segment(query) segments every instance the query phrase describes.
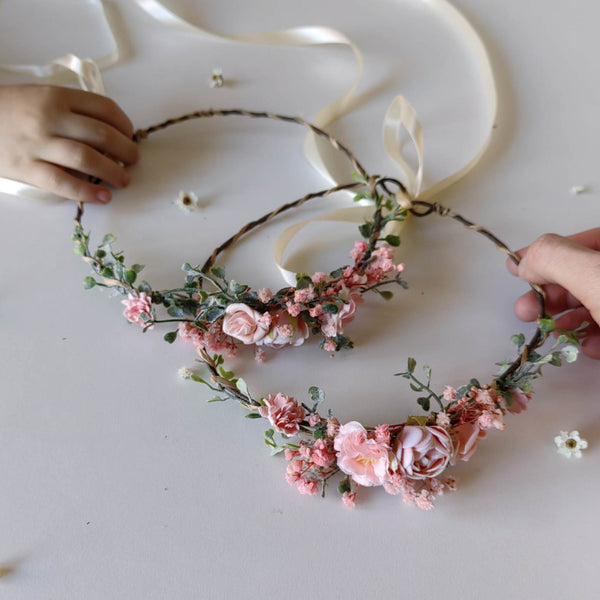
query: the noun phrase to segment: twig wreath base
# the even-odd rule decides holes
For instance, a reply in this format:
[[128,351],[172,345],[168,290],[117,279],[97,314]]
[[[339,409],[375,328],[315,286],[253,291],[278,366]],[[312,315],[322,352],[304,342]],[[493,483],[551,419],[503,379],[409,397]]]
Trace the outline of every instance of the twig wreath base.
[[[195,118],[236,115],[297,123],[325,139],[349,158],[355,170],[355,181],[304,196],[249,223],[215,250],[202,267],[184,263],[185,280],[180,288],[156,291],[147,281],[137,282],[142,265],[127,265],[123,253],[114,249],[115,237],[107,233],[94,252],[90,248],[90,236],[82,227],[83,206],[80,202],[75,220],[74,249],[92,268],[94,275],[84,278],[84,288],[109,287],[124,295],[125,319],[147,331],[159,324],[176,323],[178,327],[163,336],[170,344],[178,337],[193,344],[208,373],[203,377],[188,368],[180,371],[182,377],[207,385],[216,395],[208,402],[235,400],[247,411],[246,417],[269,421],[264,440],[272,454],[283,453],[287,461],[286,480],[304,494],[325,494],[327,484],[334,475],[341,474],[338,490],[346,506],[353,506],[360,486],[382,486],[389,494],[400,494],[405,502],[426,510],[433,507],[435,497],[456,488],[456,481],[446,470],[458,461],[469,460],[489,429],[503,430],[505,413],[522,413],[532,396],[532,381],[540,376],[544,365],[559,366],[577,359],[578,334],[587,324],[574,331],[556,330],[553,319],[545,313],[545,296],[540,286],[532,285],[540,306],[537,328],[528,343],[522,333],[511,337],[517,356],[512,360],[499,363],[499,373],[484,385],[474,378],[458,388],[448,386],[441,392],[431,389],[431,368],[423,366],[423,376],[417,374],[416,361],[409,357],[405,371],[396,374],[408,380],[411,389],[418,394],[417,402],[425,414],[408,417],[404,423],[366,426],[356,421],[341,424],[329,409],[325,417],[320,410],[325,393],[317,386],[309,387],[306,402],[279,392],[258,398],[252,395],[245,381],[226,368],[224,356],[233,356],[241,345],[253,345],[258,362],[264,360],[266,350],[298,346],[311,336],[319,338],[321,347],[330,353],[354,346],[346,331],[367,291],[391,300],[391,286],[407,287],[402,275],[405,266],[394,262],[392,248],[400,244],[398,236],[384,234],[387,225],[413,215],[420,218],[432,214],[452,219],[481,234],[518,264],[519,257],[491,232],[440,205],[408,198],[404,185],[393,178],[370,176],[350,151],[329,134],[300,118],[261,112],[213,109],[194,112],[135,133],[137,142],[155,131]],[[227,278],[225,268],[214,266],[218,255],[247,233],[285,211],[341,190],[355,191],[355,199],[372,201],[374,214],[359,227],[361,238],[350,252],[352,262],[328,273],[298,274],[296,286],[277,290],[257,289]],[[555,343],[542,350],[552,333]]]

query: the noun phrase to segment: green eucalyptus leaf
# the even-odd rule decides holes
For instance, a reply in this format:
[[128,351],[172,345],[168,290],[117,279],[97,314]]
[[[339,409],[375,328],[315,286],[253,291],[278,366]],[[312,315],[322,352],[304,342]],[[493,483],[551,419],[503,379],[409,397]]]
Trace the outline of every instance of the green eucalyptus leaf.
[[176,340],[177,334],[177,330],[166,333],[163,338],[166,342],[167,342],[171,344]]
[[425,412],[429,412],[430,408],[430,399],[427,397],[421,397],[417,399],[417,403],[422,407]]

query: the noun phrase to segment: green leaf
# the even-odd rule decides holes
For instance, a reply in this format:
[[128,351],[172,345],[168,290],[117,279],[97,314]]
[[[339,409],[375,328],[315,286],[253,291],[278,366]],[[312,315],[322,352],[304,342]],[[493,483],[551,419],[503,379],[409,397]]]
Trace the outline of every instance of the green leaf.
[[511,343],[519,349],[522,347],[525,342],[525,336],[522,334],[516,334],[512,336],[511,337]]
[[235,280],[231,280],[229,283],[229,290],[234,294],[240,294],[244,292],[248,289],[248,286],[237,282]]
[[163,338],[166,342],[167,342],[171,344],[176,340],[177,334],[177,330],[166,333]]
[[184,316],[184,311],[178,306],[174,304],[172,304],[168,309],[167,311],[169,315],[175,318],[183,318]]
[[138,286],[137,288],[140,293],[142,292],[149,293],[151,292],[151,288],[148,282],[146,281],[142,281]]
[[132,285],[135,281],[137,277],[137,272],[132,269],[126,269],[124,272],[124,278],[126,282],[130,285]]
[[389,235],[385,237],[385,242],[391,246],[395,247],[399,246],[401,242],[399,236],[395,235]]
[[225,379],[230,380],[234,377],[234,372],[232,371],[228,371],[225,369],[221,367],[219,367],[218,371],[221,376]]
[[418,386],[412,383],[409,383],[410,387],[413,391],[418,392],[423,391],[424,388],[420,385]]
[[131,267],[131,271],[132,270],[136,273],[138,273],[142,271],[145,267],[145,265],[135,264],[134,263]]
[[338,306],[334,303],[330,302],[324,302],[322,305],[323,312],[326,313],[335,314],[339,312],[339,310]]
[[221,307],[213,306],[207,310],[204,316],[204,319],[209,322],[212,323],[218,320],[224,313],[225,309]]
[[364,238],[369,239],[372,233],[373,229],[373,224],[369,222],[363,224],[358,227],[360,233]]
[[305,289],[307,288],[313,284],[312,279],[311,277],[303,273],[301,273],[296,275],[297,288],[300,289]]
[[89,276],[84,278],[83,284],[83,288],[87,290],[92,288],[95,287],[96,283],[97,283],[95,279]]
[[560,351],[567,363],[571,363],[577,360],[579,352],[578,348],[573,345],[564,346]]
[[554,330],[555,326],[554,320],[550,317],[546,317],[538,319],[537,323],[540,330],[544,333],[549,333]]
[[382,290],[384,291],[379,291],[380,296],[384,299],[386,300],[390,300],[393,298],[393,294],[391,291],[387,290]]
[[313,432],[313,437],[316,439],[323,439],[326,437],[327,431],[326,425],[322,424],[316,426]]
[[346,477],[338,486],[338,491],[340,494],[344,494],[346,492],[350,492],[351,490],[351,486],[349,481]]
[[78,256],[84,256],[85,254],[85,249],[84,245],[80,242],[74,245],[73,250],[74,254]]
[[249,396],[248,389],[246,382],[241,378],[236,379],[236,386],[239,391],[243,394],[248,397]]
[[425,412],[429,412],[430,408],[430,399],[427,397],[421,397],[417,399],[417,403],[422,407]]
[[271,439],[272,441],[274,434],[274,430],[271,428],[265,431],[265,437]]
[[102,241],[101,244],[103,246],[107,245],[109,246],[115,242],[116,241],[116,237],[112,234],[109,233],[104,236]]
[[408,360],[407,369],[409,373],[413,373],[416,367],[416,363],[417,364],[415,359],[411,357],[409,357]]
[[216,277],[222,280],[225,278],[225,269],[222,267],[213,267],[210,269],[210,273],[214,275]]
[[316,386],[310,386],[308,391],[313,402],[313,412],[315,412],[318,405],[325,400],[325,395],[322,389]]
[[226,400],[226,398],[218,397],[220,396],[216,396],[211,399],[207,401],[208,403],[221,402],[225,402]]
[[277,455],[278,454],[284,451],[285,449],[284,447],[278,446],[280,447],[276,447],[271,450],[271,456]]
[[252,419],[258,419],[262,418],[261,415],[255,412],[251,412],[247,414],[246,413],[245,418]]

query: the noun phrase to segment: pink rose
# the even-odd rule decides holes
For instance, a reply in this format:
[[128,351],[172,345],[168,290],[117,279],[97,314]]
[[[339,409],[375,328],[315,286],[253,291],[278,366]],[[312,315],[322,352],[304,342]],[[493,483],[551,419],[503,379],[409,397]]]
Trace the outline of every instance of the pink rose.
[[143,326],[147,326],[147,321],[144,321],[141,317],[142,313],[151,319],[152,307],[151,297],[145,292],[141,292],[137,297],[131,293],[128,294],[128,298],[120,302],[126,307],[123,313],[126,318],[131,322]]
[[309,329],[305,322],[299,318],[290,316],[287,312],[281,312],[273,316],[269,331],[263,338],[256,342],[259,345],[263,345],[278,349],[288,345],[297,346],[302,345],[304,341],[309,335]]
[[389,447],[369,438],[365,429],[360,423],[353,421],[340,427],[334,441],[334,447],[337,453],[337,464],[341,471],[351,476],[356,483],[365,486],[371,486],[382,485],[387,476],[389,461]]
[[269,329],[268,319],[264,319],[263,315],[257,311],[242,303],[235,303],[228,306],[225,311],[225,315],[223,319],[222,330],[225,334],[234,338],[245,344],[255,344],[265,336]]
[[405,426],[397,437],[394,446],[394,452],[398,460],[400,472],[410,479],[417,480],[435,477],[444,471],[453,453],[453,445],[451,437],[445,429],[437,426]]
[[290,436],[297,434],[299,430],[299,425],[305,416],[305,410],[294,398],[288,397],[281,393],[277,393],[274,397],[271,393],[264,401],[266,405],[259,407],[259,412],[262,417],[268,418],[273,427],[280,432]]
[[478,439],[482,438],[486,436],[486,432],[480,428],[478,424],[474,423],[464,423],[453,428],[455,447],[455,453],[452,460],[452,465],[458,460],[468,461],[476,449]]
[[512,398],[512,402],[510,406],[507,405],[506,407],[508,411],[514,414],[518,414],[527,409],[527,405],[531,398],[531,394],[525,392],[518,388],[513,388],[510,390]]

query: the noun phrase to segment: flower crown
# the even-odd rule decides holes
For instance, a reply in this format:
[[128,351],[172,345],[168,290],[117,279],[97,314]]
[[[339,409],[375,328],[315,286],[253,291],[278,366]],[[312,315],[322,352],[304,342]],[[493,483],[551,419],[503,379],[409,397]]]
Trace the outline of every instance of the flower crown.
[[[518,264],[520,258],[488,230],[437,204],[409,198],[404,185],[396,179],[369,175],[351,152],[328,133],[300,118],[235,109],[198,111],[137,132],[136,141],[171,125],[196,118],[233,115],[273,119],[303,125],[345,154],[355,167],[354,182],[307,195],[253,221],[217,248],[201,267],[184,263],[185,281],[181,287],[157,291],[146,281],[137,282],[142,265],[127,265],[123,253],[115,250],[115,237],[107,233],[94,252],[90,248],[90,235],[82,229],[83,204],[79,204],[75,220],[74,251],[90,265],[95,275],[84,278],[84,288],[109,287],[124,295],[124,317],[148,331],[158,324],[177,323],[178,327],[163,336],[171,344],[178,337],[194,346],[209,375],[203,377],[189,369],[180,369],[180,376],[207,385],[215,394],[211,401],[237,400],[247,412],[246,417],[269,421],[264,440],[272,454],[284,453],[287,463],[286,480],[304,494],[324,493],[328,481],[338,473],[343,477],[337,488],[345,505],[353,506],[360,486],[382,486],[389,494],[400,494],[405,502],[423,509],[432,509],[435,497],[456,488],[456,480],[445,471],[459,460],[469,460],[489,429],[504,430],[504,414],[523,412],[532,395],[532,381],[541,375],[543,365],[561,366],[563,360],[573,362],[577,357],[578,333],[586,324],[574,331],[558,330],[546,312],[544,290],[531,284],[540,305],[535,333],[527,343],[523,334],[511,336],[517,355],[514,360],[500,363],[500,372],[485,385],[474,379],[456,389],[448,385],[441,393],[431,388],[431,368],[423,366],[423,376],[417,374],[416,361],[409,357],[405,371],[396,374],[408,380],[425,415],[409,416],[404,423],[366,426],[356,421],[341,424],[329,409],[326,416],[319,411],[325,395],[319,387],[309,387],[307,401],[299,401],[280,391],[258,399],[251,394],[245,381],[224,367],[225,356],[234,356],[241,345],[253,345],[258,362],[265,360],[265,350],[299,346],[309,337],[318,337],[322,348],[333,353],[354,346],[345,331],[368,291],[388,300],[392,298],[391,286],[406,287],[403,264],[394,261],[392,248],[400,244],[399,236],[385,233],[388,225],[405,220],[409,213],[419,218],[434,214],[454,220],[485,237]],[[269,288],[256,289],[226,277],[225,268],[215,265],[218,255],[249,232],[282,212],[342,190],[355,191],[355,200],[369,200],[373,206],[372,216],[358,227],[362,239],[350,251],[352,262],[328,273],[298,274],[296,285],[273,292]],[[555,339],[551,347],[541,350],[552,333]]]

